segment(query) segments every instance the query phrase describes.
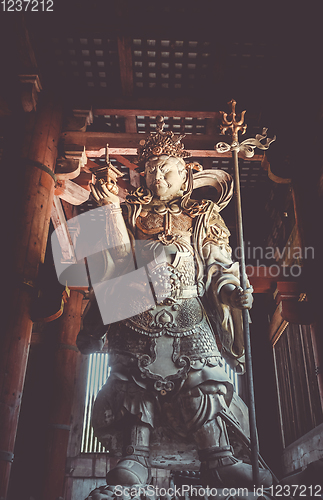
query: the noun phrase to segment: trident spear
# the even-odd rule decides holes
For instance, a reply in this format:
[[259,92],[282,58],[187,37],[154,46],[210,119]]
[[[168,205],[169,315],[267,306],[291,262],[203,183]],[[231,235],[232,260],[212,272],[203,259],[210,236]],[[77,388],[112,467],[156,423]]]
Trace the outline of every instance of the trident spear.
[[[253,156],[255,147],[264,150],[268,149],[270,145],[276,138],[270,139],[267,138],[267,128],[263,129],[262,135],[257,134],[255,138],[248,139],[239,144],[238,139],[238,132],[245,133],[248,126],[243,123],[246,111],[242,111],[240,115],[240,119],[236,121],[236,115],[235,111],[236,105],[236,100],[232,100],[227,104],[231,105],[231,114],[221,111],[222,117],[222,123],[220,127],[221,134],[225,134],[228,130],[231,135],[232,139],[231,145],[224,142],[220,142],[216,144],[215,148],[218,152],[223,153],[230,151],[232,152],[234,167],[235,199],[236,211],[237,242],[240,249],[239,262],[240,268],[241,286],[244,292],[248,286],[246,271],[244,247],[243,228],[240,185],[238,158],[238,153],[242,152],[245,157],[249,158]],[[249,418],[252,468],[254,485],[259,488],[259,448],[256,421],[254,390],[252,367],[251,345],[249,323],[249,314],[247,309],[242,309],[244,337],[247,381],[249,409]],[[266,140],[265,144],[259,141]]]

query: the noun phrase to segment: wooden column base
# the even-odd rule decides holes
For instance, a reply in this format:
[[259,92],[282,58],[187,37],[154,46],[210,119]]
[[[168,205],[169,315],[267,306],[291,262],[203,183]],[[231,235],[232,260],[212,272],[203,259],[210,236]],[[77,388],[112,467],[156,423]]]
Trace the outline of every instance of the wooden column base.
[[54,385],[52,399],[51,418],[49,426],[48,458],[44,482],[44,490],[43,497],[47,500],[57,500],[57,498],[63,496],[67,452],[75,386],[76,366],[78,357],[81,355],[76,346],[76,338],[80,329],[82,308],[83,295],[76,291],[71,291],[70,296],[65,306],[63,314],[59,320],[58,344],[55,359],[55,366]]
[[[16,428],[18,420],[25,376],[25,370],[28,358],[32,327],[32,323],[29,316],[29,312],[31,300],[30,291],[22,289],[16,289],[12,303],[11,318],[9,326],[12,335],[6,336],[0,361],[5,373],[5,397],[0,402],[0,420],[1,424],[0,457],[0,498],[6,497],[12,463],[14,459],[14,448],[16,433]],[[9,354],[4,360],[5,353]],[[19,359],[19,363],[15,362]]]

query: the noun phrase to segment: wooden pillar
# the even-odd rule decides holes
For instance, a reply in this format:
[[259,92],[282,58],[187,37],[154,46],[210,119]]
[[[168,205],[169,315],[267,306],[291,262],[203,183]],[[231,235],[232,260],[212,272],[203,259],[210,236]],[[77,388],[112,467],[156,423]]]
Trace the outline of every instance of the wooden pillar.
[[76,291],[71,291],[71,294],[65,306],[63,314],[60,319],[59,342],[55,362],[54,385],[52,399],[52,405],[50,423],[48,457],[44,482],[44,492],[43,497],[47,500],[55,500],[63,496],[63,492],[65,475],[65,467],[71,421],[74,391],[75,389],[75,379],[77,359],[81,355],[76,346],[76,338],[81,326],[81,319],[83,295]]
[[[17,239],[13,245],[14,256],[12,272],[10,278],[12,283],[9,304],[5,313],[8,316],[3,318],[5,326],[0,339],[0,499],[6,498],[13,455],[18,421],[32,329],[32,322],[30,316],[30,306],[39,264],[43,261],[46,247],[55,182],[52,173],[54,169],[57,155],[57,145],[61,129],[61,109],[52,97],[44,95],[37,111],[33,111],[27,115],[17,117],[17,121],[26,119],[26,126],[20,158],[17,158],[21,144],[17,145],[17,151],[12,151],[12,166],[8,165],[7,171],[15,183],[15,177],[24,176],[24,188],[19,215],[19,221],[13,229]],[[15,200],[16,204],[21,200]]]

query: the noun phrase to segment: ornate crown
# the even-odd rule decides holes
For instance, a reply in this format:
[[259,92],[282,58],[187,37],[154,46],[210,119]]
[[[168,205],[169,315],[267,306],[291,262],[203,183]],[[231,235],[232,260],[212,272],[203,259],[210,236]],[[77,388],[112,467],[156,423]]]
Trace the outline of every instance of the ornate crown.
[[184,149],[184,144],[180,142],[186,135],[180,135],[176,136],[172,131],[164,132],[163,128],[165,124],[163,116],[156,116],[156,132],[152,132],[145,140],[140,141],[140,146],[137,151],[137,164],[143,167],[144,163],[150,158],[156,156],[167,155],[175,157],[184,158],[191,156],[189,152]]

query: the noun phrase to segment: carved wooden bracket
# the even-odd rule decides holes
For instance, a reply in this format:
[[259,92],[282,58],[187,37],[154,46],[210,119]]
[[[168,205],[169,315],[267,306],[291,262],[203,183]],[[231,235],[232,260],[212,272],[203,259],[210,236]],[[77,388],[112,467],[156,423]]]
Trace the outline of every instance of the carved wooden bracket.
[[299,285],[297,282],[277,281],[277,288],[275,293],[276,303],[281,305],[281,315],[284,321],[294,324],[310,324],[314,322],[314,318],[313,309],[311,303],[307,301],[305,295],[300,293]]
[[20,74],[19,78],[21,86],[21,99],[23,108],[25,112],[30,112],[36,109],[38,94],[42,89],[41,83],[38,74]]
[[271,166],[265,153],[261,162],[261,165],[263,169],[267,171],[269,179],[270,179],[274,182],[280,184],[289,184],[293,181],[289,178],[286,178],[280,177],[274,174],[271,169]]
[[79,160],[80,162],[80,167],[81,169],[85,167],[87,163],[87,156],[85,152],[85,147],[80,145],[70,144],[65,144],[64,147],[64,156],[68,159],[72,159]]
[[92,109],[87,110],[75,109],[73,111],[73,115],[67,117],[65,123],[63,127],[65,131],[75,131],[86,132],[87,126],[93,124],[93,116]]
[[94,182],[95,177],[94,176],[93,174],[83,170],[78,176],[78,177],[74,179],[74,182],[83,188],[88,191],[91,191],[89,184]]
[[72,159],[58,159],[56,163],[55,174],[58,180],[69,180],[74,179],[80,175],[82,163],[79,159],[70,158]]

